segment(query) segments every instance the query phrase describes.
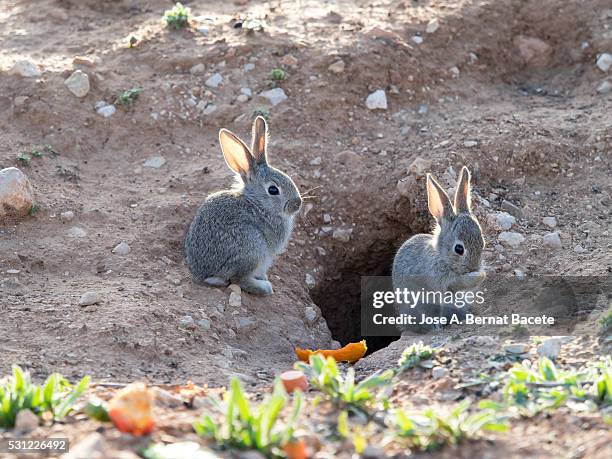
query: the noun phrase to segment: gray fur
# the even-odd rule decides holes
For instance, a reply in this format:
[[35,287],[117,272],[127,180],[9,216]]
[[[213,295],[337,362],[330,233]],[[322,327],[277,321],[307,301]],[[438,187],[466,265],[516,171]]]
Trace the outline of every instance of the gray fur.
[[[292,231],[294,218],[301,206],[302,201],[299,191],[290,177],[268,164],[266,150],[267,128],[264,118],[258,117],[253,124],[253,140],[251,150],[231,132],[222,130],[220,136],[223,152],[229,167],[237,173],[237,182],[233,189],[216,192],[206,198],[191,223],[185,239],[185,252],[187,264],[196,282],[214,286],[226,285],[231,282],[239,284],[246,291],[257,294],[272,294],[272,286],[267,277],[267,271],[276,256],[285,250]],[[268,187],[273,184],[281,191],[278,195],[268,194]],[[245,149],[242,157],[240,149]]]
[[[470,174],[465,166],[462,170],[453,207],[447,194],[431,176],[427,175],[429,209],[436,219],[436,226],[432,234],[418,234],[404,242],[395,257],[392,270],[393,288],[445,292],[449,291],[454,292],[473,289],[484,280],[485,274],[482,264],[482,253],[484,246],[484,241],[479,223],[471,212],[470,199]],[[406,313],[416,315],[418,321],[422,313],[429,317],[440,316],[451,318],[454,313],[460,319],[465,316],[465,311],[450,305],[427,304],[421,303],[413,309],[404,304],[396,304],[397,313]],[[455,245],[459,240],[466,250],[462,256],[454,252]],[[410,329],[419,330],[419,326]]]

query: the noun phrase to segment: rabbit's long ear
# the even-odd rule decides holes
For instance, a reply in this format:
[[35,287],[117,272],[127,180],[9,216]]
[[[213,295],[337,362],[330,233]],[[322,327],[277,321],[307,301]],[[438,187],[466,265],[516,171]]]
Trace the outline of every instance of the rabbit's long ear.
[[219,133],[219,140],[224,157],[227,164],[233,171],[239,174],[244,178],[246,178],[253,165],[254,159],[245,143],[234,134],[232,132],[222,128]]
[[455,212],[460,213],[471,213],[471,189],[470,180],[471,178],[469,170],[464,166],[462,169],[460,178],[458,186],[456,192],[455,196],[454,203]]
[[433,177],[429,174],[427,174],[427,184],[428,206],[431,214],[439,221],[445,218],[451,218],[454,214],[453,208],[450,200],[447,194]]
[[253,123],[252,130],[252,146],[251,150],[257,165],[267,165],[267,143],[268,129],[266,121],[262,116],[258,116]]

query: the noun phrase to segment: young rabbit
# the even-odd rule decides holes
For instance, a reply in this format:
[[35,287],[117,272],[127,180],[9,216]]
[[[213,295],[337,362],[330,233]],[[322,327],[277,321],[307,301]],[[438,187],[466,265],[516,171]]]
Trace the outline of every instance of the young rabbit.
[[185,241],[185,251],[187,264],[196,281],[211,286],[226,286],[231,282],[239,284],[246,292],[265,295],[273,292],[272,286],[267,277],[267,272],[275,257],[285,249],[292,231],[294,219],[302,204],[300,193],[290,177],[269,165],[266,151],[267,135],[267,124],[263,117],[257,117],[253,124],[251,149],[229,130],[221,129],[219,135],[220,144],[226,163],[237,175],[237,184],[233,189],[216,192],[207,197],[198,210],[188,230]]
[[[482,266],[482,254],[484,242],[480,225],[471,211],[470,184],[470,174],[467,168],[463,166],[453,205],[445,191],[431,175],[427,175],[428,208],[437,222],[433,234],[419,234],[412,237],[403,244],[396,255],[393,263],[392,276],[394,290],[406,288],[411,291],[442,292],[454,292],[472,289],[481,283],[486,276]],[[439,304],[419,302],[413,309],[407,304],[396,304],[396,312],[414,315],[418,325],[421,321],[421,315],[428,317],[446,317],[449,321],[454,313],[459,320],[465,317],[465,311],[450,304]],[[432,328],[431,323],[425,326],[409,327],[415,330]]]

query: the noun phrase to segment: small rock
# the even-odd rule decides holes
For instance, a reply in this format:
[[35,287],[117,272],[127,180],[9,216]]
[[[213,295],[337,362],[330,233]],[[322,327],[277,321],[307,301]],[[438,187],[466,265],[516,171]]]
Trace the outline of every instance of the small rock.
[[418,35],[415,35],[411,37],[411,39],[415,44],[419,45],[423,43],[423,39],[422,37]]
[[101,300],[101,298],[97,292],[93,291],[90,291],[83,293],[79,301],[79,306],[87,306],[99,303]]
[[180,318],[180,326],[183,328],[192,330],[196,328],[196,325],[194,320],[192,316],[188,315],[186,315]]
[[205,36],[207,36],[209,33],[209,28],[205,26],[201,26],[197,27],[198,32]]
[[574,247],[574,252],[580,254],[586,253],[588,251],[581,245],[579,244]]
[[387,456],[383,449],[379,447],[371,445],[367,445],[363,451],[361,457],[363,459],[383,459],[387,458]]
[[520,233],[504,231],[505,232],[500,233],[498,237],[498,241],[507,245],[513,248],[517,248],[525,241],[525,237]]
[[248,63],[244,65],[244,71],[247,72],[253,70],[255,68],[255,64],[253,63]]
[[255,322],[252,320],[248,318],[240,316],[236,317],[236,329],[239,330],[244,330],[250,328]]
[[[449,70],[453,77],[454,78],[458,78],[460,74],[460,69],[456,66],[454,66],[449,69]],[[474,146],[478,145],[476,141],[476,145],[472,145]]]
[[112,253],[123,256],[129,254],[131,250],[131,248],[127,243],[123,242],[122,242],[113,248]]
[[346,242],[350,241],[353,230],[354,229],[341,229],[340,228],[333,230],[332,237],[332,238],[338,240],[342,242]]
[[449,371],[447,368],[441,366],[437,366],[432,369],[432,378],[435,380],[440,379],[448,375]]
[[540,357],[546,357],[554,361],[559,354],[561,349],[561,341],[557,338],[548,338],[537,347],[537,352]]
[[562,245],[558,231],[553,233],[549,233],[543,236],[542,240],[544,247],[553,250],[558,250],[562,248]]
[[599,69],[604,72],[607,72],[612,66],[612,54],[607,53],[602,53],[598,58],[596,64]]
[[217,107],[217,106],[213,104],[209,104],[202,110],[202,114],[206,116],[209,115],[210,115],[216,111]]
[[231,291],[236,293],[241,294],[241,287],[237,284],[230,284],[228,287]]
[[87,236],[87,232],[83,229],[75,226],[76,227],[71,227],[67,232],[67,236],[73,238],[83,238]]
[[184,406],[183,400],[179,397],[167,391],[157,387],[153,387],[152,390],[156,402],[162,406],[175,409]]
[[309,164],[314,166],[319,165],[322,163],[322,158],[319,156],[314,158],[309,162]]
[[193,75],[201,74],[204,73],[206,68],[204,64],[203,63],[199,63],[194,65],[190,68],[190,73]]
[[252,98],[252,91],[250,88],[246,87],[242,87],[240,90],[241,94],[245,95],[250,98],[251,96]]
[[420,115],[424,115],[428,113],[428,106],[426,105],[421,105],[418,110],[418,114]]
[[14,430],[21,433],[28,433],[37,428],[39,424],[39,419],[30,409],[24,409],[20,411],[16,415]]
[[336,74],[340,74],[344,72],[345,68],[345,64],[343,60],[339,60],[335,62],[328,66],[328,69],[331,73]]
[[216,88],[223,82],[223,78],[221,74],[219,73],[215,73],[206,80],[205,85],[212,88]]
[[555,217],[545,217],[542,219],[542,223],[547,226],[551,228],[552,228],[556,227],[557,223],[557,221]]
[[371,110],[379,109],[383,110],[387,110],[387,100],[385,91],[381,89],[375,91],[368,96],[366,100],[366,107]]
[[281,64],[292,67],[296,66],[299,62],[297,58],[290,54],[286,54],[281,60]]
[[166,162],[165,158],[161,156],[154,156],[145,161],[143,165],[144,167],[155,168],[159,168],[163,166]]
[[86,96],[90,90],[90,84],[88,75],[80,70],[76,70],[64,82],[65,86],[77,97],[81,98]]
[[417,184],[414,175],[409,176],[399,180],[397,184],[397,190],[402,197],[410,198],[414,195]]
[[15,106],[16,107],[20,107],[24,105],[28,99],[28,97],[26,96],[16,96],[13,101]]
[[90,434],[71,448],[70,452],[61,456],[61,459],[89,459],[109,457],[108,452],[106,450],[103,436],[99,433],[95,432]]
[[307,286],[307,287],[311,288],[315,286],[316,282],[314,277],[310,274],[308,272],[305,276],[305,282]]
[[242,303],[241,302],[241,294],[237,292],[233,291],[230,292],[230,293],[228,302],[230,307],[240,307]]
[[31,209],[34,203],[34,195],[32,186],[26,175],[20,170],[14,167],[11,167],[0,170],[0,220],[9,217],[22,217],[27,215]]
[[112,116],[116,111],[116,107],[113,105],[105,105],[98,108],[97,108],[96,112],[100,115],[106,118],[108,118]]
[[274,106],[275,106],[289,98],[287,96],[282,88],[275,88],[270,90],[260,93],[261,96],[265,98]]
[[600,83],[596,89],[596,91],[600,94],[607,94],[611,92],[612,90],[612,82],[609,80],[605,80]]
[[304,310],[305,319],[309,324],[313,324],[316,320],[318,316],[317,311],[311,306],[307,306]]
[[249,98],[249,97],[243,94],[241,94],[237,96],[236,100],[241,103],[243,103],[248,102]]
[[82,65],[90,67],[94,67],[95,65],[95,61],[91,58],[84,56],[77,56],[73,58],[73,64],[76,65]]
[[501,209],[509,213],[518,219],[523,219],[524,217],[524,213],[522,209],[521,208],[506,200],[503,200],[501,204]]
[[502,231],[506,231],[510,229],[516,222],[515,217],[505,212],[497,212],[497,213],[489,215],[489,223],[497,230]]
[[478,145],[478,141],[474,140],[468,140],[464,141],[463,145],[468,148],[476,147]]
[[12,73],[18,74],[23,77],[37,77],[41,76],[41,71],[37,65],[30,61],[26,60],[20,60],[15,63],[12,69]]
[[426,33],[430,34],[434,33],[438,30],[439,26],[439,22],[437,18],[433,18],[435,19],[430,20],[427,25],[426,28]]
[[359,155],[350,150],[345,150],[340,152],[335,155],[335,158],[337,162],[344,165],[349,164],[356,164],[356,163],[359,159]]
[[542,40],[538,38],[519,35],[514,38],[513,43],[517,48],[525,64],[536,67],[543,67],[547,65],[552,55],[552,47]]
[[200,319],[197,321],[197,325],[201,328],[205,330],[209,330],[211,327],[211,322],[209,319],[203,318],[204,319]]
[[432,165],[432,161],[428,159],[420,158],[422,157],[416,157],[408,167],[408,174],[414,174],[419,177],[424,176],[430,170]]
[[522,343],[515,343],[513,344],[509,344],[504,346],[504,351],[511,354],[524,354],[529,352],[530,347],[528,344]]

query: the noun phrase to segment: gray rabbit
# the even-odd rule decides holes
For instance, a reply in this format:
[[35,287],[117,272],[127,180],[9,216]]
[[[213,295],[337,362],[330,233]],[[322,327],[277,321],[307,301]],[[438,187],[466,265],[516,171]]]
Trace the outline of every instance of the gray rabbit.
[[269,165],[266,151],[268,130],[265,118],[257,117],[253,124],[251,149],[232,132],[225,129],[220,130],[219,139],[225,160],[230,169],[237,173],[237,184],[230,190],[219,191],[208,196],[198,210],[188,230],[185,241],[185,253],[188,266],[196,282],[212,286],[226,286],[231,282],[239,284],[246,292],[265,295],[273,292],[272,286],[267,277],[267,272],[276,256],[285,249],[291,234],[295,217],[302,204],[302,199],[296,186],[289,176]]
[[[431,175],[427,174],[427,190],[429,211],[437,221],[433,234],[419,234],[412,237],[403,244],[396,255],[393,263],[392,276],[394,290],[405,288],[412,291],[455,292],[473,289],[481,283],[486,277],[482,264],[482,255],[484,243],[481,227],[471,211],[470,182],[470,174],[467,168],[463,166],[454,201],[454,207],[445,191]],[[395,304],[397,313],[413,314],[419,324],[421,315],[429,317],[446,317],[449,321],[454,313],[460,320],[465,317],[465,311],[450,304],[435,302],[418,302],[413,310],[406,304]],[[439,324],[409,327],[413,330],[439,328]]]

